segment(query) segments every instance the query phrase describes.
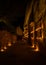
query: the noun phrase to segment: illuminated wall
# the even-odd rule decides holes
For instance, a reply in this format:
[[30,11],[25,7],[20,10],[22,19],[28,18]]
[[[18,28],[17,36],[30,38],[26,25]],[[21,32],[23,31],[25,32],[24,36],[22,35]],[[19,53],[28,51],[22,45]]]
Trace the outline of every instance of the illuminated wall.
[[24,33],[24,38],[28,38],[28,28],[29,18],[32,10],[33,0],[32,3],[27,5],[26,11],[25,14],[24,25],[24,30],[23,35]]
[[[32,0],[33,4],[30,5],[30,8],[28,4],[28,9],[26,10],[27,12],[25,17],[24,24],[25,25],[24,28],[24,32],[27,32],[25,33],[24,34],[25,39],[27,35],[27,38],[30,38],[28,36],[29,34],[29,29],[30,31],[30,37],[32,43],[36,43],[37,44],[36,42],[39,42],[43,44],[41,45],[45,45],[46,41],[44,44],[44,42],[46,38],[46,3],[45,2],[46,0],[38,0],[34,2],[33,0]],[[33,8],[33,13],[34,17],[33,15],[34,20],[32,21],[30,21],[31,18],[28,14],[30,13],[31,16],[32,10]],[[28,17],[28,21],[27,19]],[[30,11],[29,12],[29,10],[30,10]],[[30,22],[30,23],[29,24],[29,22]]]
[[31,39],[32,43],[34,40],[34,43],[39,41],[42,42],[43,42],[43,41],[45,37],[44,32],[44,28],[45,28],[44,26],[44,22],[40,22],[42,21],[39,22],[36,24],[33,22],[30,23],[30,30],[31,28],[30,32],[31,36],[30,35]]

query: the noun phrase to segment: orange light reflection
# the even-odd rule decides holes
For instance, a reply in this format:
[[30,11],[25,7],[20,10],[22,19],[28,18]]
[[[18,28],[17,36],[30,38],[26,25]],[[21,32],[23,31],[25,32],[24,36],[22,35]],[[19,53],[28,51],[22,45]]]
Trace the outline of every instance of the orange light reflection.
[[35,30],[37,31],[41,29],[43,28],[41,27],[40,27]]

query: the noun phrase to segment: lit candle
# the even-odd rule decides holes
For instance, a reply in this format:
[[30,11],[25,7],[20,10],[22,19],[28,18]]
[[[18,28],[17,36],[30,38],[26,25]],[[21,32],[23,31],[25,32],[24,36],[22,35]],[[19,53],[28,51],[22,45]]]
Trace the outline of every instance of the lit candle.
[[4,52],[4,49],[1,49],[1,52]]
[[10,41],[8,42],[8,46],[11,46],[12,45]]
[[34,48],[35,47],[34,42],[31,47],[32,48]]
[[33,50],[37,52],[38,50],[39,52],[39,48],[37,44],[36,46],[37,47]]
[[6,45],[5,47],[4,45],[4,49],[7,49]]

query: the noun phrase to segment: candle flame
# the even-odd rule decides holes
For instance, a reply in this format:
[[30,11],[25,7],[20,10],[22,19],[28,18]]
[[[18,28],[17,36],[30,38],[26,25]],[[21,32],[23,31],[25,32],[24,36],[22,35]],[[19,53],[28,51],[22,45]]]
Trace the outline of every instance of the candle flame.
[[11,46],[11,42],[8,42],[8,46]]
[[1,49],[1,52],[4,52],[4,49]]
[[37,47],[33,50],[37,52],[38,50],[39,52],[39,48],[37,44],[36,46]]

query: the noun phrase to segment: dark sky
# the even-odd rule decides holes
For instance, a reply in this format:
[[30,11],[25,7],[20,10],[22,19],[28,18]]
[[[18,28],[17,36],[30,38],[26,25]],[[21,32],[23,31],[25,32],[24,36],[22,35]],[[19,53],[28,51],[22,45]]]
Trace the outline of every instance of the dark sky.
[[10,22],[12,22],[10,23],[16,26],[19,25],[23,24],[24,20],[25,13],[26,7],[26,6],[28,2],[27,0],[5,0],[7,1],[2,0],[4,1],[0,0],[0,18],[2,16],[3,17],[7,17],[5,18],[9,19]]

